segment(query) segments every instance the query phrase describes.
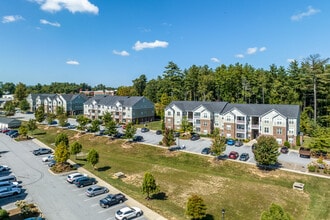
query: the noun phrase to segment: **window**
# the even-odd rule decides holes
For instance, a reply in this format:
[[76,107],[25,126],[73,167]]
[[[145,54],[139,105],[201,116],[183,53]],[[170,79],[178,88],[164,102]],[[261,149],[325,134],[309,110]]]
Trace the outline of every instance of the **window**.
[[281,119],[277,119],[276,121],[276,125],[282,125],[282,120]]
[[215,122],[215,126],[218,127],[219,125],[219,123],[217,122]]
[[194,117],[200,117],[200,112],[194,112]]
[[241,116],[238,116],[237,118],[237,122],[238,121],[244,122],[245,121],[245,117]]
[[208,123],[207,122],[203,122],[203,126],[208,126]]
[[264,118],[264,122],[265,124],[269,124],[269,118]]
[[269,127],[264,127],[264,133],[267,133],[265,134],[269,133]]
[[231,117],[230,116],[226,116],[226,121],[230,122],[231,121]]
[[196,120],[196,124],[199,125],[200,124],[200,120]]
[[171,116],[171,112],[169,110],[167,113],[168,116]]
[[277,134],[282,134],[282,128],[277,128],[276,131]]
[[294,133],[294,129],[290,128],[288,131],[289,135],[293,135]]
[[204,113],[203,116],[203,118],[207,118],[207,113]]
[[180,116],[180,112],[176,112],[177,114],[175,115]]
[[231,125],[226,125],[226,129],[227,131],[231,131]]
[[293,125],[295,121],[294,119],[289,119],[288,123],[291,125]]

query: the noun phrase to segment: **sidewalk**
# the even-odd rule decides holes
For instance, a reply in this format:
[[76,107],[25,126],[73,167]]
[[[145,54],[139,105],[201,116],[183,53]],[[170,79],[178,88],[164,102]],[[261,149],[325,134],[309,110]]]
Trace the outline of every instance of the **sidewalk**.
[[[138,207],[142,209],[144,214],[143,215],[146,219],[153,220],[166,220],[166,218],[155,212],[149,208],[142,204],[125,194],[127,201],[124,202],[129,206],[133,206]],[[78,167],[77,172],[83,173],[89,175],[87,176],[95,177],[98,182],[98,184],[103,186],[107,187],[112,194],[120,193],[122,191],[120,191],[114,187],[98,177],[93,174],[82,167]],[[33,139],[33,141],[41,147],[48,147],[47,145],[43,143],[36,139]],[[73,161],[69,160],[68,162],[72,164],[76,164]]]

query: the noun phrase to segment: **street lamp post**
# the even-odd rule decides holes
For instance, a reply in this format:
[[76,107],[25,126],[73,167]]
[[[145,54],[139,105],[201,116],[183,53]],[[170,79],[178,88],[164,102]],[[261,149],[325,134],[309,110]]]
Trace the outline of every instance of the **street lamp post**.
[[222,220],[226,219],[225,218],[225,209],[223,207],[222,212]]

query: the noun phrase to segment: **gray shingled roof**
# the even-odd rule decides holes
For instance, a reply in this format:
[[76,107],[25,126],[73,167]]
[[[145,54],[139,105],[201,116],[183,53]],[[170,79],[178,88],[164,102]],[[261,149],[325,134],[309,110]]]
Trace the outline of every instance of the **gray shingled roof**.
[[202,105],[212,112],[215,113],[220,112],[218,113],[224,114],[234,109],[235,108],[244,114],[251,116],[260,116],[269,112],[273,110],[277,111],[284,116],[290,118],[298,118],[300,110],[299,105],[285,105],[263,104],[232,104],[225,102],[214,102],[192,101],[172,101],[168,107],[173,107],[174,105],[184,111],[193,111],[197,108]]
[[289,118],[298,118],[300,110],[299,105],[285,105],[265,104],[228,104],[223,110],[221,113],[223,114],[230,111],[235,108],[244,114],[251,116],[260,116],[273,110],[277,111],[284,116],[288,117]]
[[101,95],[96,95],[88,100],[84,103],[85,105],[92,104],[94,100],[95,101],[96,101],[98,105],[111,106],[115,105],[118,102],[120,102],[123,106],[128,107],[134,106],[134,105],[142,99],[145,97],[141,96],[119,96]]
[[221,112],[222,109],[226,106],[227,102],[217,102],[199,101],[172,101],[169,106],[172,107],[175,105],[176,106],[182,110],[185,111],[193,111],[197,108],[201,106],[205,106],[206,108],[212,112]]

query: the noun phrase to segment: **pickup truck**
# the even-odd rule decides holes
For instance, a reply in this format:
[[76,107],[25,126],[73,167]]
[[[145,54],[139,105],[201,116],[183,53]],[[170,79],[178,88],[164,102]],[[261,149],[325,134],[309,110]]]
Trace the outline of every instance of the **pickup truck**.
[[302,147],[300,147],[299,152],[300,157],[306,158],[310,158],[311,157],[311,153],[310,149]]
[[116,194],[110,194],[108,195],[104,198],[99,201],[100,206],[104,208],[107,208],[113,205],[121,203],[125,201],[126,200],[125,195],[124,195],[120,193]]

